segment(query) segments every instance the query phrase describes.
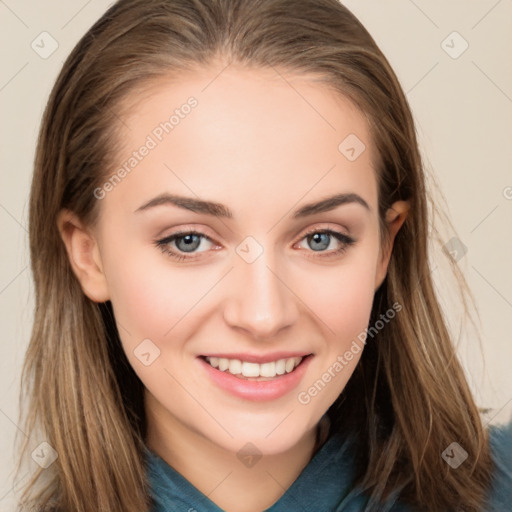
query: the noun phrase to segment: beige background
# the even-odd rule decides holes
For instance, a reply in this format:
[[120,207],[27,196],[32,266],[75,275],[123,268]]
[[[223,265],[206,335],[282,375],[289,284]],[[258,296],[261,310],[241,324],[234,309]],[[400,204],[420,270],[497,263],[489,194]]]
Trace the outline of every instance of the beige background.
[[[357,15],[372,34],[394,67],[408,97],[415,116],[423,153],[441,186],[456,233],[445,231],[444,243],[456,235],[468,249],[458,263],[464,272],[475,295],[480,316],[483,346],[481,351],[471,329],[464,330],[458,348],[479,405],[489,409],[485,416],[486,422],[502,423],[512,416],[512,340],[509,323],[512,318],[512,28],[512,0],[506,0],[372,0],[348,0],[344,3]],[[17,429],[19,379],[24,352],[28,342],[32,317],[33,297],[27,246],[27,204],[36,136],[45,102],[63,61],[78,40],[111,3],[106,0],[31,1],[27,0],[4,0],[0,3],[2,67],[0,72],[1,146],[0,224],[1,228],[0,305],[2,339],[0,346],[0,511],[14,510],[16,484],[12,481],[14,436]],[[452,329],[458,334],[461,321],[457,298],[453,296],[442,271],[447,257],[437,247],[432,256],[433,274]],[[30,45],[40,41],[45,30],[58,42],[58,48],[44,60]],[[46,39],[45,50],[51,49],[50,40]]]

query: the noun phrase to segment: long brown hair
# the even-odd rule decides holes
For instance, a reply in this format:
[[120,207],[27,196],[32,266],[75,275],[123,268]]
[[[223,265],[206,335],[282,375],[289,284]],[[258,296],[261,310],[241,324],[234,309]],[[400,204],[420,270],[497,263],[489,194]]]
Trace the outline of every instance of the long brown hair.
[[[375,294],[371,323],[398,301],[404,309],[373,339],[369,339],[357,368],[342,393],[328,411],[333,430],[354,434],[357,445],[357,483],[370,497],[374,507],[398,487],[404,501],[431,512],[457,509],[479,511],[493,471],[486,433],[459,362],[435,292],[428,259],[430,237],[441,237],[427,219],[441,211],[430,197],[409,104],[390,65],[364,27],[336,0],[119,0],[84,35],[66,61],[49,98],[39,134],[30,200],[30,248],[36,304],[33,332],[23,368],[21,400],[28,403],[24,432],[40,435],[59,455],[51,465],[34,473],[20,500],[24,510],[51,510],[144,512],[151,506],[143,454],[146,425],[142,398],[143,386],[123,354],[110,303],[96,304],[85,296],[71,268],[56,223],[58,212],[67,207],[89,224],[97,219],[98,205],[93,192],[114,170],[119,151],[122,101],[159,76],[179,75],[180,70],[204,67],[220,56],[228,62],[313,75],[353,101],[366,116],[379,157],[377,173],[381,239],[386,240],[385,212],[395,200],[410,200],[410,214],[396,237],[386,279]],[[441,452],[455,440],[469,453],[468,461],[454,470],[442,459]],[[450,261],[462,291],[471,296],[460,270]],[[27,439],[21,448],[18,469],[30,453]]]

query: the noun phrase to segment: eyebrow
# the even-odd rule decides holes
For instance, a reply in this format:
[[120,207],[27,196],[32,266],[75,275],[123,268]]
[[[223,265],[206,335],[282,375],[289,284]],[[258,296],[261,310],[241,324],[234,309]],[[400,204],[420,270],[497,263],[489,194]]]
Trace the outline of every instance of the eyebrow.
[[[172,205],[197,213],[211,215],[215,217],[228,218],[233,218],[233,214],[231,210],[223,204],[182,196],[164,193],[152,199],[138,208],[134,213],[145,211],[152,208],[164,205]],[[349,204],[358,204],[362,206],[371,213],[371,208],[365,200],[357,194],[353,193],[339,193],[316,202],[305,205],[294,212],[292,217],[295,219],[304,217],[333,210],[339,206]]]

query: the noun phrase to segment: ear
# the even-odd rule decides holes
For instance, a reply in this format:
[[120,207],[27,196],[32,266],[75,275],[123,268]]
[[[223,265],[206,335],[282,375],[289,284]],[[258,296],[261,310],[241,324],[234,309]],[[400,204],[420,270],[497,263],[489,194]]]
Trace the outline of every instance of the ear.
[[408,215],[410,208],[410,201],[397,201],[390,207],[386,213],[386,221],[388,233],[387,242],[384,247],[379,248],[379,258],[375,282],[375,292],[380,287],[386,276],[389,263],[394,243],[395,237]]
[[102,265],[98,243],[90,228],[86,227],[80,219],[71,211],[64,209],[59,214],[57,218],[57,225],[62,239],[65,245],[69,260],[74,273],[78,279],[85,294],[92,300],[96,302],[104,302],[109,300],[108,288]]

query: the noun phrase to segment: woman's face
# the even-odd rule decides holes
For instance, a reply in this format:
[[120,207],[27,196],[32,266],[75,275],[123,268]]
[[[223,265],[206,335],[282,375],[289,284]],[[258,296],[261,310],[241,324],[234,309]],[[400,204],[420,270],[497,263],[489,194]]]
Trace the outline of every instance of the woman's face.
[[[263,453],[277,453],[292,447],[315,425],[344,388],[358,362],[375,291],[384,279],[388,258],[380,251],[374,150],[364,117],[350,102],[311,78],[271,70],[249,69],[233,66],[183,75],[179,81],[160,80],[142,95],[132,96],[122,121],[124,151],[118,155],[116,176],[94,192],[100,204],[100,217],[94,231],[105,289],[112,303],[124,351],[146,389],[148,417],[160,431],[182,430],[196,433],[224,448],[235,452],[250,441]],[[259,379],[230,375],[241,370],[247,375],[261,375]],[[204,359],[212,356],[215,368]],[[296,370],[286,373],[300,360]]]

